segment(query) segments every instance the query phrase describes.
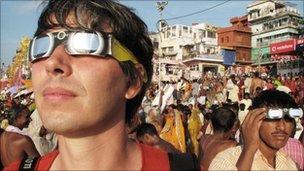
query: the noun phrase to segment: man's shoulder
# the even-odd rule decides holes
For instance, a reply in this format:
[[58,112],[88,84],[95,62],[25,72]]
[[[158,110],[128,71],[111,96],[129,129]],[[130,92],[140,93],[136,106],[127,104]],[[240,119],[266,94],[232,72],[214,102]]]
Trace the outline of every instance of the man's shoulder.
[[242,150],[241,146],[235,146],[237,147],[232,147],[218,153],[214,159],[212,161],[209,167],[209,170],[236,170],[236,164],[238,159],[240,155]]
[[[219,158],[232,159],[238,159],[238,158],[240,155],[242,151],[242,150],[241,146],[234,146],[236,147],[231,147],[224,150],[220,152],[215,156]],[[229,145],[231,145],[230,143]]]
[[[52,164],[59,152],[60,151],[56,150],[54,151],[49,153],[44,156],[37,158],[37,163],[32,170],[49,170]],[[19,160],[19,161],[11,163],[11,164],[7,166],[4,170],[10,171],[13,170],[20,170],[20,166],[21,168],[23,164],[23,160]],[[30,159],[29,157],[28,159]],[[32,159],[31,161],[33,161]]]
[[281,167],[279,168],[283,167],[282,169],[290,168],[288,169],[291,170],[297,170],[297,166],[295,162],[286,152],[281,149],[277,152],[277,158],[279,165],[278,167]]
[[18,144],[21,140],[23,142],[25,141],[29,141],[30,139],[28,136],[24,135],[14,132],[5,131],[5,132],[3,133],[7,135],[5,136],[7,140],[11,142],[16,142],[14,143],[18,142]]

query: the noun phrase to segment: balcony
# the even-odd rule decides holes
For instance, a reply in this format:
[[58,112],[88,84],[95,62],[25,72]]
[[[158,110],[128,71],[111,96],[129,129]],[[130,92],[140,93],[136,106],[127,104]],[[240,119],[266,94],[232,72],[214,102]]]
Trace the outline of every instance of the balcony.
[[173,51],[168,51],[170,52],[163,52],[163,55],[166,56],[173,56],[177,55],[177,52]]
[[281,16],[287,14],[292,14],[296,15],[300,17],[301,15],[297,9],[294,9],[286,7],[284,8],[282,8],[276,9],[276,12],[275,17]]

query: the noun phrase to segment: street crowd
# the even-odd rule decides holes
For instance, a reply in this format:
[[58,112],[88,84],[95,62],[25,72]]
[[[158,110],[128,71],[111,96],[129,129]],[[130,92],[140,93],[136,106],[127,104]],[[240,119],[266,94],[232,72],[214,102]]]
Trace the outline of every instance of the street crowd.
[[[220,168],[214,165],[210,168],[210,165],[217,154],[230,148],[244,145],[240,130],[246,116],[252,108],[252,103],[253,99],[265,91],[271,91],[278,90],[293,98],[296,104],[303,109],[304,101],[304,75],[300,73],[295,75],[290,74],[286,75],[270,76],[264,73],[261,77],[258,72],[249,73],[239,75],[231,74],[228,76],[220,76],[213,73],[207,73],[202,75],[201,79],[189,80],[182,78],[176,82],[153,82],[146,92],[145,96],[140,107],[135,116],[128,125],[127,133],[128,133],[130,140],[149,145],[172,153],[191,153],[196,155],[203,169],[216,169]],[[43,125],[36,109],[32,90],[22,89],[18,92],[12,94],[3,90],[1,95],[1,129],[6,132],[11,145],[3,145],[3,139],[1,142],[1,148],[2,164],[5,166],[17,159],[23,158],[23,153],[28,155],[37,156],[43,155],[57,148],[57,139],[55,134],[46,130]],[[303,169],[304,161],[304,147],[303,128],[304,120],[303,117],[295,120],[293,129],[282,149],[296,164],[298,169]],[[24,146],[13,142],[24,138]],[[20,150],[20,154],[16,155],[16,149]],[[276,96],[268,97],[275,101]],[[11,144],[16,144],[13,148]]]

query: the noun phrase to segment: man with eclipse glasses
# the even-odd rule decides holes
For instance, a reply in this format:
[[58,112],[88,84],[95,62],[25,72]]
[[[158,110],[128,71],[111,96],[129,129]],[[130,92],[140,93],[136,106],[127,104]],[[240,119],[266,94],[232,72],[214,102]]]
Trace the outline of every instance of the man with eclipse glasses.
[[177,168],[191,170],[199,168],[193,155],[183,154],[170,154],[157,149],[130,141],[127,136],[126,125],[130,122],[141,103],[146,90],[151,80],[153,70],[152,66],[153,46],[148,35],[147,26],[131,9],[114,1],[106,0],[51,0],[46,3],[38,22],[38,26],[29,48],[29,60],[31,64],[33,86],[37,108],[44,126],[49,131],[55,132],[58,137],[58,149],[38,159],[34,158],[25,159],[9,166],[7,170],[27,169],[46,170],[168,170]]
[[252,104],[251,110],[247,115],[241,127],[244,145],[228,149],[218,154],[212,162],[209,168],[211,170],[286,170],[298,170],[297,166],[291,158],[280,149],[285,146],[289,138],[292,134],[296,125],[295,119],[303,117],[303,110],[298,106],[290,95],[284,92],[276,90],[267,90],[262,92],[259,96],[255,97]]

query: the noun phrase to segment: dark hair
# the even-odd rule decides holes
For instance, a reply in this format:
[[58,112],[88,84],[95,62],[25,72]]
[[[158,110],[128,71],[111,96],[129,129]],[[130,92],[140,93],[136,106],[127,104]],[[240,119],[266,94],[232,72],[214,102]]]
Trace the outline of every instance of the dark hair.
[[234,114],[238,116],[239,106],[237,102],[231,104],[227,103],[225,103],[224,102],[223,107],[229,109],[233,112],[236,113]]
[[259,75],[259,72],[254,72],[254,76],[257,77],[259,77],[260,73]]
[[[103,32],[105,26],[109,26],[112,30],[111,34],[123,45],[129,49],[136,57],[140,63],[144,66],[148,80],[144,82],[141,90],[137,96],[127,101],[126,106],[126,122],[129,123],[140,105],[145,93],[145,92],[151,81],[153,69],[152,62],[153,50],[153,46],[148,34],[148,30],[146,25],[133,11],[133,10],[123,5],[111,0],[90,0],[86,1],[82,0],[49,0],[46,5],[38,21],[38,28],[34,36],[36,36],[51,28],[58,27],[66,28],[68,30],[77,30],[96,31]],[[132,62],[127,61],[125,62],[119,62],[122,69],[125,74],[130,77],[130,85],[135,82],[139,75]],[[74,17],[76,26],[72,26],[65,20],[71,15]]]
[[157,131],[154,125],[153,125],[149,123],[143,123],[139,125],[136,128],[136,137],[138,138],[142,137],[146,134],[153,135],[158,135]]
[[177,105],[177,111],[178,109],[181,113],[182,111],[182,114],[186,116],[191,114],[191,111],[189,107],[181,104]]
[[242,111],[244,111],[246,106],[244,105],[246,104],[242,103],[239,105],[239,109]]
[[214,131],[224,132],[228,132],[234,125],[234,124],[237,119],[236,115],[233,111],[229,109],[224,107],[221,107],[217,109],[212,113],[211,118],[212,125],[214,129]]
[[20,104],[16,104],[14,105],[13,105],[9,111],[8,118],[9,124],[12,125],[20,115],[21,114],[23,110],[30,110],[27,107],[27,106]]
[[297,108],[298,106],[294,99],[288,94],[282,91],[276,90],[264,90],[266,91],[262,91],[258,96],[254,98],[252,104],[252,108],[250,109],[254,109],[264,107],[269,107],[288,108]]

